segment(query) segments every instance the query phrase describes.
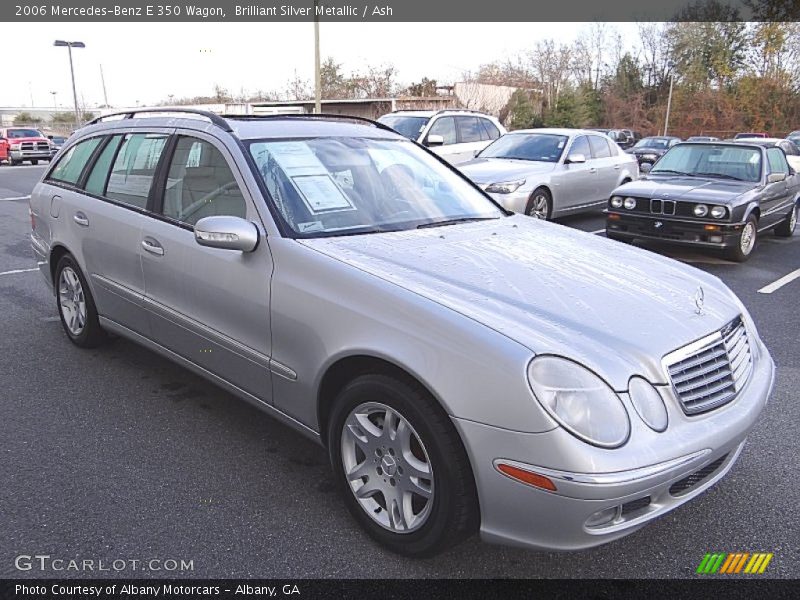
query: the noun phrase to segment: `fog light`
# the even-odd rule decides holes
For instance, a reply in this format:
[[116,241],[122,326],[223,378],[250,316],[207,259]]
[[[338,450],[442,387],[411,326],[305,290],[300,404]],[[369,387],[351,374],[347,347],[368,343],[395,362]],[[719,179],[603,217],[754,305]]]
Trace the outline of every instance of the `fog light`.
[[722,236],[718,236],[714,235],[716,236],[711,236],[709,237],[709,241],[713,243],[722,243],[723,239],[723,237]]
[[585,525],[588,528],[597,528],[608,524],[614,521],[619,515],[621,511],[621,506],[615,506],[598,511],[593,514],[586,520]]

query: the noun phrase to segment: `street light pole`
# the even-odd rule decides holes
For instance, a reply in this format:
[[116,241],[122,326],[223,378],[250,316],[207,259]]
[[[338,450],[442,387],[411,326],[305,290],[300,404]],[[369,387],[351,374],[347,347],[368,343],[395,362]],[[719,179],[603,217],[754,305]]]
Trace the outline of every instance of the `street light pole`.
[[668,102],[666,110],[665,122],[663,135],[667,136],[668,127],[671,108],[671,100],[673,91],[674,77],[674,65],[670,65],[670,84],[668,98]]
[[56,40],[53,46],[62,47],[67,47],[68,49],[70,68],[73,94],[76,125],[76,128],[80,123],[80,115],[79,111],[75,81],[73,61],[71,52],[72,48],[85,48],[85,43],[78,41],[71,41],[71,42],[60,40]]
[[317,8],[319,4],[319,0],[314,0],[314,17],[315,69],[315,113],[317,114],[321,113],[321,82],[320,59],[319,30],[319,18],[317,12]]

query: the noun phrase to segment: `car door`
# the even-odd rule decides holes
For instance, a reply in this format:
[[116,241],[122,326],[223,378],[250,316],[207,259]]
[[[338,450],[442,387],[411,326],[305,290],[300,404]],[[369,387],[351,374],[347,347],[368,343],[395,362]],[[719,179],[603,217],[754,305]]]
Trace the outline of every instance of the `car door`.
[[[556,167],[553,176],[553,207],[555,212],[568,211],[592,202],[598,196],[597,187],[596,168],[594,167],[588,137],[584,135],[576,136],[565,153],[561,164]],[[569,155],[582,154],[587,161],[581,163],[569,163]]]
[[[144,286],[141,268],[139,241],[140,230],[147,220],[146,211],[156,166],[169,134],[168,130],[143,133],[121,133],[96,139],[96,158],[82,183],[83,191],[79,193],[62,192],[54,202],[60,205],[58,213],[79,237],[85,272],[91,286],[99,315],[142,335],[149,334],[149,324],[142,305]],[[59,160],[51,176],[55,178],[70,178],[69,174],[60,172],[62,163],[67,163],[64,170],[69,172],[71,157],[80,153],[82,144],[90,144],[89,140],[71,148]]]
[[462,163],[473,159],[477,153],[488,145],[489,141],[485,139],[486,133],[477,116],[456,116],[455,118],[458,135],[458,151],[452,154],[451,163],[456,164]]
[[[141,232],[142,268],[145,284],[145,303],[150,319],[153,339],[159,344],[265,402],[271,402],[272,395],[269,365],[271,349],[270,324],[270,280],[273,266],[269,245],[263,237],[264,231],[246,186],[229,150],[214,137],[196,132],[178,130],[159,176],[159,191],[154,209],[160,218],[151,219]],[[251,252],[206,247],[198,244],[194,236],[194,226],[200,218],[217,215],[235,216],[254,221],[262,236],[262,242]]]
[[454,116],[442,116],[434,119],[429,128],[424,141],[425,145],[428,145],[428,139],[433,135],[441,136],[443,139],[443,144],[438,146],[430,146],[429,149],[452,164],[456,156],[459,152],[458,137],[455,120]]
[[592,161],[593,165],[596,170],[596,201],[607,201],[610,196],[612,191],[618,186],[619,180],[619,173],[621,166],[620,162],[618,158],[616,148],[612,148],[613,142],[604,136],[592,135],[588,135],[590,146],[592,153]]
[[765,186],[761,201],[761,216],[759,226],[765,228],[777,224],[785,218],[794,202],[797,194],[797,187],[795,178],[790,175],[790,168],[783,150],[778,147],[771,147],[766,150],[767,160],[767,174],[781,173],[785,174],[785,179],[779,182],[769,183]]

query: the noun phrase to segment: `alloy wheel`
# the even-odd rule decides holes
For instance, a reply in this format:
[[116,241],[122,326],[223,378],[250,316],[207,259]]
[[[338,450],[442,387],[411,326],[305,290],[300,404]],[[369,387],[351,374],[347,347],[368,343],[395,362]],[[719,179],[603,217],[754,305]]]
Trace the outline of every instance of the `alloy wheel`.
[[750,221],[745,224],[740,236],[740,248],[742,253],[746,256],[750,254],[754,246],[756,238],[756,227],[754,222]]
[[541,193],[537,193],[533,198],[531,203],[531,207],[528,214],[538,219],[547,219],[549,208],[549,204],[547,196]]
[[85,295],[79,277],[71,267],[67,266],[62,269],[59,277],[58,290],[59,303],[61,308],[62,318],[69,332],[74,336],[80,335],[86,325],[87,317],[87,311]]

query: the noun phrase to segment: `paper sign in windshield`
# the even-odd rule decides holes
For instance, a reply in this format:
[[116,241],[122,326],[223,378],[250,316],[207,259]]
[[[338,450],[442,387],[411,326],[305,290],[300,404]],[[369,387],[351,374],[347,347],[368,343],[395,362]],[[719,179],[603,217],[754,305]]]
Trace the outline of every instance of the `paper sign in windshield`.
[[294,184],[301,193],[303,199],[310,211],[314,214],[331,211],[350,210],[355,208],[343,192],[335,183],[329,175],[314,175],[296,176],[292,178]]

